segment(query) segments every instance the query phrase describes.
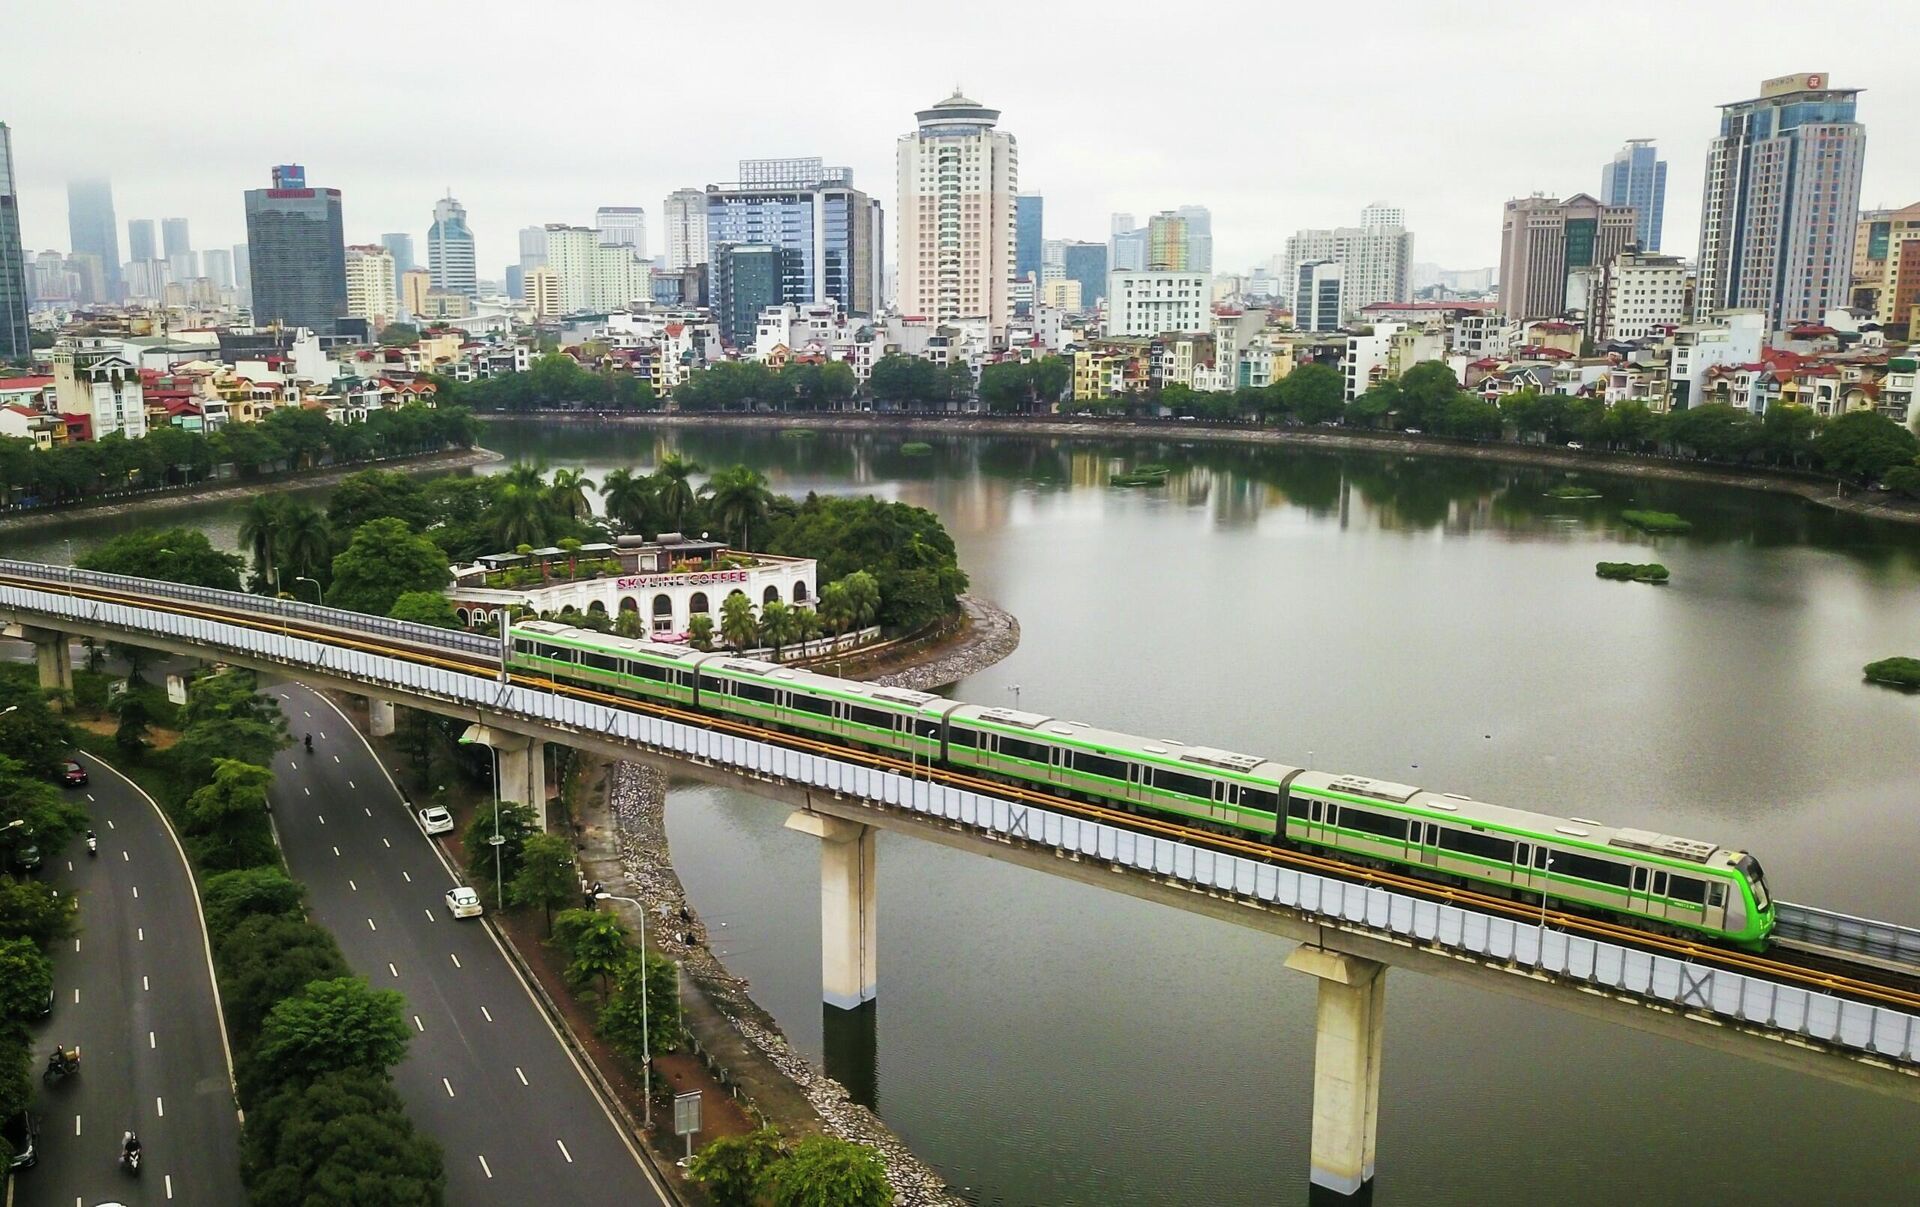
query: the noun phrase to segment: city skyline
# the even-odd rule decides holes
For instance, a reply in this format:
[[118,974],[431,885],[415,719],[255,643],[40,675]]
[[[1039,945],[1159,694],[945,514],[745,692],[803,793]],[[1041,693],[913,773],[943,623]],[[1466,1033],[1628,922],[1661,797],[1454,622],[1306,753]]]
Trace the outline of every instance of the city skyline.
[[[1675,72],[1655,54],[1611,62],[1608,88],[1571,93],[1559,87],[1548,40],[1515,31],[1509,38],[1544,53],[1512,55],[1518,75],[1499,90],[1471,91],[1466,66],[1485,52],[1485,28],[1413,7],[1400,10],[1364,93],[1338,81],[1334,64],[1291,59],[1284,105],[1260,70],[1096,82],[1094,106],[1024,72],[991,31],[939,31],[941,79],[930,87],[919,58],[932,28],[920,15],[893,15],[862,42],[862,70],[797,93],[754,55],[789,63],[797,52],[844,53],[825,31],[802,30],[736,64],[742,80],[777,81],[723,89],[703,88],[698,57],[656,64],[661,92],[701,96],[701,119],[625,135],[528,128],[511,155],[475,156],[459,138],[424,145],[370,136],[393,116],[374,106],[286,114],[272,126],[209,120],[192,156],[169,151],[158,122],[101,96],[68,97],[35,74],[82,48],[70,11],[38,4],[13,19],[28,55],[8,113],[21,180],[23,236],[28,249],[65,248],[67,178],[110,177],[120,217],[185,215],[205,247],[244,241],[243,214],[234,199],[272,163],[299,160],[343,191],[347,237],[358,243],[398,229],[424,240],[427,208],[450,184],[471,210],[480,277],[496,280],[515,258],[515,231],[549,222],[588,223],[610,196],[656,209],[674,189],[726,181],[736,159],[819,153],[868,182],[888,179],[902,121],[954,84],[997,110],[1021,141],[1021,188],[1046,197],[1047,239],[1104,240],[1110,212],[1154,213],[1176,204],[1201,203],[1214,213],[1216,272],[1242,272],[1273,257],[1294,229],[1335,227],[1372,200],[1405,205],[1422,261],[1471,270],[1497,261],[1500,205],[1536,191],[1563,197],[1595,189],[1594,170],[1628,138],[1653,137],[1670,164],[1663,251],[1694,256],[1704,164],[1720,104],[1748,95],[1756,79],[1794,71],[1832,71],[1863,93],[1861,120],[1893,131],[1920,112],[1920,82],[1906,77],[1888,39],[1855,38],[1843,29],[1809,29],[1786,51],[1768,31],[1791,12],[1785,5],[1750,4],[1736,26],[1721,13],[1635,6],[1679,46],[1723,45],[1712,69]],[[1073,4],[1038,13],[1010,9],[1035,37],[1077,38],[1091,55],[1125,55],[1139,31],[1113,8]],[[1862,204],[1898,207],[1920,198],[1920,158],[1901,156],[1891,137],[1868,159]],[[1295,45],[1352,34],[1348,18],[1229,4],[1222,21],[1284,30]],[[620,111],[616,47],[583,46],[569,104]],[[486,97],[483,73],[467,73],[436,89],[407,120],[454,131]],[[502,23],[476,19],[456,48],[480,62],[517,53]],[[398,41],[443,37],[426,8],[402,4],[377,10]],[[351,95],[351,77],[378,65],[334,62],[315,47],[309,60],[297,48],[283,70],[326,74]],[[1204,78],[1211,110],[1243,111],[1247,122],[1196,122],[1193,85]],[[267,37],[297,16],[248,9]],[[1251,122],[1272,132],[1268,150],[1251,154],[1243,134]],[[148,49],[158,56],[187,35],[162,29]],[[1516,108],[1515,93],[1543,98]]]

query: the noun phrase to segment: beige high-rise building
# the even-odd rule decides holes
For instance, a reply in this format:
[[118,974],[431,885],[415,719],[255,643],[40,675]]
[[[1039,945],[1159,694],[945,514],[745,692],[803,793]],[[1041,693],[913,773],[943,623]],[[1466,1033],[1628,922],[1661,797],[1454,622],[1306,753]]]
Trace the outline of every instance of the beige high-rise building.
[[598,230],[564,224],[546,224],[547,264],[559,278],[561,312],[619,310],[650,297],[650,266],[635,255],[632,246],[602,243]]
[[664,207],[664,220],[666,231],[667,272],[678,272],[695,265],[707,263],[708,247],[707,197],[704,190],[691,188],[677,189],[667,197]]
[[938,320],[985,319],[996,337],[1003,334],[1012,316],[1011,288],[1016,256],[1017,143],[1013,135],[995,127],[1001,113],[957,93],[916,115],[917,129],[897,140],[898,209],[897,306],[904,315]]
[[560,277],[552,268],[542,265],[527,273],[524,278],[525,299],[535,318],[548,318],[562,314],[562,298]]
[[427,294],[433,288],[430,270],[423,268],[414,268],[405,271],[401,278],[401,295],[406,313],[416,318],[425,316],[427,312]]
[[380,245],[355,245],[346,247],[347,316],[366,319],[377,327],[391,320],[398,295],[396,286],[394,258],[390,250]]
[[1191,270],[1189,250],[1189,228],[1187,219],[1169,210],[1150,217],[1148,227],[1147,271],[1186,272]]
[[1575,269],[1598,269],[1610,262],[1635,239],[1636,211],[1630,206],[1606,206],[1588,194],[1577,194],[1562,201],[1540,196],[1507,201],[1504,208],[1500,268],[1500,300],[1505,315],[1512,320],[1559,318],[1567,308],[1568,279]]

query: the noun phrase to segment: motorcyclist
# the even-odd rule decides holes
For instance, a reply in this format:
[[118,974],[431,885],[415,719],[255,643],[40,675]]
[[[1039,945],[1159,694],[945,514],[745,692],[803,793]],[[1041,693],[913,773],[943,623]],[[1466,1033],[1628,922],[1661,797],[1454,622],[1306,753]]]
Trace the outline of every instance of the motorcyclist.
[[141,1154],[141,1143],[133,1131],[129,1130],[124,1135],[121,1156],[121,1163],[132,1169],[137,1169],[137,1163]]
[[304,741],[305,750],[310,754],[313,750],[313,740],[311,732],[305,734]]
[[97,854],[97,839],[94,831],[90,829],[86,833],[86,839],[88,848],[90,855]]
[[64,1074],[77,1070],[80,1058],[79,1048],[67,1049],[62,1046],[57,1045],[47,1060],[49,1072]]

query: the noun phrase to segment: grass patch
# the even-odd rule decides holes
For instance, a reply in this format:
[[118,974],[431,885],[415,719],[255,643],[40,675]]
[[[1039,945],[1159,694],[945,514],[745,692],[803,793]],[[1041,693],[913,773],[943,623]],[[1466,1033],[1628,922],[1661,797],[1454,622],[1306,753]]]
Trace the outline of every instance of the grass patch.
[[1862,671],[1869,681],[1906,690],[1920,690],[1920,659],[1908,657],[1890,657],[1866,664]]
[[1670,579],[1670,571],[1663,565],[1656,563],[1639,564],[1619,562],[1599,562],[1596,566],[1596,575],[1602,578],[1617,581],[1631,581],[1664,585]]
[[1602,497],[1599,493],[1587,487],[1570,484],[1552,487],[1545,493],[1548,497],[1561,500],[1586,500],[1597,499]]
[[1171,467],[1156,463],[1147,463],[1128,471],[1113,474],[1110,478],[1111,485],[1126,487],[1146,487],[1164,485],[1171,472]]
[[913,441],[904,443],[899,450],[903,455],[913,457],[930,456],[933,452],[933,446],[926,442]]
[[1690,532],[1692,523],[1672,513],[1643,510],[1628,510],[1621,513],[1622,521],[1632,527],[1652,534],[1677,534]]
[[789,428],[781,430],[781,438],[798,440],[811,439],[817,437],[818,433],[815,429],[807,428]]

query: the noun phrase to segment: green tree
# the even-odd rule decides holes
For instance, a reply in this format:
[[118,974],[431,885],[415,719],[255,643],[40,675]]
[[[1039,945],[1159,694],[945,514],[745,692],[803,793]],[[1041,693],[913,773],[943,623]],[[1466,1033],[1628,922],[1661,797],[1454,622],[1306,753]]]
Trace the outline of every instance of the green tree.
[[284,521],[284,496],[272,493],[253,494],[242,510],[238,538],[251,552],[256,577],[261,584],[278,587],[273,581],[280,563],[277,546]]
[[1308,363],[1294,369],[1279,381],[1277,391],[1284,411],[1307,423],[1314,423],[1337,417],[1341,411],[1345,385],[1343,376],[1338,370],[1316,363]]
[[871,625],[878,616],[881,603],[881,593],[876,578],[866,570],[856,570],[836,582],[845,589],[849,616],[855,628],[863,628]]
[[894,1194],[877,1151],[867,1146],[827,1136],[812,1136],[797,1143],[788,1158],[768,1168],[762,1189],[772,1207],[889,1207],[894,1201]]
[[364,1069],[348,1069],[286,1086],[249,1109],[243,1134],[242,1170],[252,1204],[261,1207],[438,1207],[446,1200],[443,1156],[437,1143],[415,1131],[388,1076]]
[[250,1081],[256,1089],[310,1081],[330,1073],[352,1071],[384,1073],[404,1058],[411,1033],[403,1017],[404,998],[397,992],[374,989],[361,977],[343,977],[309,983],[302,993],[279,1002],[267,1015],[249,1061]]
[[81,568],[232,591],[241,590],[242,558],[214,549],[205,533],[182,527],[160,530],[143,530],[114,537],[91,550],[76,562]]
[[691,617],[689,625],[689,643],[699,650],[708,651],[712,649],[715,627],[711,613],[697,613]]
[[781,649],[795,640],[796,628],[792,610],[781,601],[775,600],[762,605],[758,626],[758,637],[762,644],[771,647],[777,660]]
[[202,903],[209,934],[224,934],[245,919],[256,915],[277,916],[294,916],[302,909],[305,898],[304,886],[291,879],[279,866],[265,866],[217,873],[204,879],[202,890]]
[[406,347],[416,344],[421,336],[417,325],[401,322],[391,322],[382,328],[377,341],[381,345],[387,347]]
[[689,1177],[702,1186],[717,1207],[755,1207],[760,1186],[770,1168],[785,1159],[787,1154],[778,1132],[773,1127],[763,1127],[744,1135],[725,1136],[712,1141],[696,1154],[688,1170]]
[[553,532],[551,501],[546,489],[510,481],[500,486],[493,499],[491,511],[492,530],[498,545],[509,547],[546,545]]
[[451,629],[463,627],[450,600],[439,591],[410,591],[399,596],[387,613],[389,618]]
[[497,885],[494,880],[496,857],[491,840],[495,832],[495,812],[490,808],[477,809],[463,834],[463,848],[467,852],[469,872],[472,878],[500,889],[510,886],[520,870],[522,853],[529,837],[540,832],[534,812],[528,805],[502,801],[498,814],[498,832],[503,841],[499,846],[497,859],[501,880]]
[[1916,439],[1913,432],[1891,419],[1872,411],[1852,411],[1832,419],[1813,442],[1813,454],[1825,471],[1863,484],[1877,480],[1897,466],[1912,465],[1916,457]]
[[656,500],[658,482],[649,475],[634,473],[631,469],[623,467],[609,472],[601,482],[601,493],[608,517],[616,523],[623,532],[642,535],[656,526],[657,505]]
[[0,834],[0,848],[9,852],[26,843],[36,843],[48,852],[59,848],[85,828],[86,812],[70,802],[44,780],[29,773],[25,765],[10,757],[0,755],[0,826],[6,827]]
[[0,940],[0,1029],[23,1027],[39,1017],[46,1007],[52,987],[52,968],[50,960],[30,938],[16,937]]
[[350,972],[333,938],[325,930],[297,916],[261,913],[245,916],[225,930],[208,925],[214,942],[223,1011],[237,1051],[250,1051],[268,1014],[282,1001],[294,996],[310,983],[347,976]]
[[1399,384],[1404,425],[1430,430],[1443,430],[1448,410],[1460,390],[1459,382],[1449,365],[1439,361],[1425,361],[1414,365],[1401,376]]
[[733,591],[722,602],[720,629],[723,640],[736,651],[751,648],[758,635],[758,623],[751,602],[743,592]]
[[6,710],[5,720],[0,720],[0,755],[17,760],[26,774],[43,780],[53,778],[59,771],[66,752],[75,744],[76,734],[66,718],[51,709],[47,693],[40,690],[31,678],[17,679],[0,678],[0,710]]
[[568,903],[578,890],[578,874],[571,845],[559,834],[534,833],[526,836],[522,848],[519,867],[508,885],[508,895],[516,904],[542,907],[545,916],[547,933],[552,934],[553,908]]
[[260,865],[274,860],[274,849],[266,822],[267,790],[274,778],[271,769],[233,759],[215,758],[211,780],[185,800],[186,829],[200,841],[195,844],[203,861],[209,866],[227,869]]
[[148,747],[148,731],[152,718],[150,709],[143,694],[135,691],[126,691],[110,705],[118,720],[113,738],[116,748],[125,755],[138,760]]
[[1690,450],[1697,459],[1734,460],[1744,457],[1751,450],[1755,434],[1753,419],[1749,412],[1724,404],[1706,404],[1688,408],[1671,416],[1668,425],[1669,438],[1677,445]]
[[846,582],[835,580],[821,588],[818,601],[818,615],[828,631],[837,636],[846,631],[851,624],[853,611]]
[[752,524],[767,514],[772,498],[765,475],[744,465],[738,465],[715,473],[700,489],[700,494],[706,497],[712,514],[726,532],[737,539],[737,548],[750,548],[750,529]]
[[368,521],[355,530],[347,549],[333,559],[328,602],[334,606],[376,615],[387,615],[401,595],[415,591],[440,591],[452,577],[445,555],[430,539],[412,533],[405,522],[395,517]]
[[1497,406],[1465,391],[1456,391],[1439,412],[1435,425],[1440,432],[1457,438],[1484,441],[1497,440],[1502,433],[1503,423]]
[[696,495],[690,481],[692,475],[703,472],[704,466],[673,451],[662,458],[653,475],[658,485],[656,496],[663,523],[673,530],[681,530],[694,509]]
[[212,778],[216,759],[229,758],[261,766],[270,765],[273,755],[289,743],[286,722],[276,702],[257,693],[255,676],[250,672],[231,669],[198,677],[189,685],[181,735],[169,756],[180,779],[189,785],[204,784]]
[[602,1002],[608,999],[611,985],[634,954],[629,946],[627,929],[614,914],[592,909],[575,909],[562,912],[555,920],[554,939],[567,954],[569,961],[566,971],[567,980],[578,986],[598,981]]
[[594,517],[589,497],[596,484],[581,469],[566,468],[556,471],[549,492],[549,504],[558,514],[579,522],[589,521]]
[[43,950],[53,942],[70,934],[73,924],[73,898],[63,896],[50,885],[35,879],[20,879],[0,874],[0,939],[27,937]]
[[[672,961],[650,951],[644,962],[633,952],[616,977],[612,994],[603,1001],[597,1020],[596,1028],[624,1058],[639,1064],[644,1054],[657,1054],[679,1048],[682,1036],[682,1018],[677,969]],[[643,974],[645,979],[645,995],[640,991]]]
[[333,550],[332,528],[325,514],[297,500],[289,500],[283,505],[280,534],[282,563],[285,570],[281,585],[283,590],[298,596],[297,576],[318,581],[328,572]]
[[1399,384],[1394,381],[1386,380],[1374,384],[1360,394],[1346,407],[1345,416],[1349,424],[1377,429],[1388,425],[1394,415],[1401,410],[1402,396]]
[[328,497],[327,518],[333,531],[342,534],[350,533],[371,520],[388,518],[401,519],[410,529],[423,530],[435,519],[422,484],[412,476],[396,471],[369,469],[352,474],[336,485]]

